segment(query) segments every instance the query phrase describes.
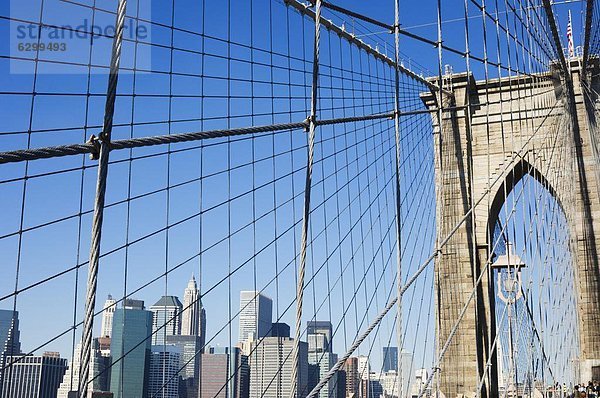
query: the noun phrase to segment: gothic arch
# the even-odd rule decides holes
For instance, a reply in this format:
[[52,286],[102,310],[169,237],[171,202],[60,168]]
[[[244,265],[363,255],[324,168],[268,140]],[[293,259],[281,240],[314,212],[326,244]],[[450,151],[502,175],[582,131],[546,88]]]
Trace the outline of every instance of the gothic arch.
[[486,221],[488,236],[492,237],[494,232],[495,224],[499,217],[501,209],[505,203],[505,194],[508,196],[523,178],[528,175],[532,177],[541,185],[546,189],[557,202],[563,214],[567,214],[563,206],[563,201],[560,194],[541,171],[525,159],[525,157],[521,157],[514,162],[512,167],[506,174],[503,180],[494,191],[494,195],[488,212]]

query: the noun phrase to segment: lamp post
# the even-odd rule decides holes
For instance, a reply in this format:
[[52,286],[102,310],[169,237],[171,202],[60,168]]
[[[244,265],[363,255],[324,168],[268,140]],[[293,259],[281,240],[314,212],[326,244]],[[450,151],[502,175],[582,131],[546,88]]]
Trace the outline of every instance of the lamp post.
[[509,380],[507,388],[512,397],[516,398],[518,395],[517,385],[518,381],[516,370],[514,354],[513,333],[513,317],[514,307],[516,303],[522,296],[522,284],[521,269],[526,266],[519,256],[513,253],[512,243],[507,242],[505,254],[499,256],[491,267],[500,271],[497,280],[498,289],[497,290],[498,297],[504,302],[507,307],[507,313],[509,329],[508,337],[509,359],[510,366],[509,371]]

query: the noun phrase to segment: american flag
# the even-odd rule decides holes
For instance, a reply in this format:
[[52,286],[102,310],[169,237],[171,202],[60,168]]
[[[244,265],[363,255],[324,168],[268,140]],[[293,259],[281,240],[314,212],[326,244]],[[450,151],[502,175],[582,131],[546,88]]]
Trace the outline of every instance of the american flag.
[[568,15],[569,19],[568,21],[567,32],[568,48],[569,58],[574,58],[575,54],[574,52],[574,48],[572,30],[571,14],[570,9]]

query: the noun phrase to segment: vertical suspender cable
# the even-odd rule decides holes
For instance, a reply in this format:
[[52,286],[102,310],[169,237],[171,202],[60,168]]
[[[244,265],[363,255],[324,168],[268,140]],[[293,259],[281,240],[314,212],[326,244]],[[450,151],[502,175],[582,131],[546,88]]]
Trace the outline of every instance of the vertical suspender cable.
[[83,325],[82,343],[80,367],[80,375],[78,393],[78,397],[87,397],[93,327],[93,321],[96,297],[97,280],[100,251],[100,246],[108,169],[110,146],[110,140],[112,129],[120,60],[127,0],[119,0],[116,16],[115,33],[113,42],[105,108],[103,129],[100,135],[100,145],[98,173],[94,211],[92,226],[85,314]]
[[[443,88],[442,73],[442,25],[441,4],[441,0],[437,0],[437,41],[438,63],[438,84],[440,89],[438,92],[438,107],[437,111],[438,127],[438,133],[439,157],[438,161],[440,166],[443,164],[442,159],[443,153],[443,149],[442,145],[443,141],[443,129],[442,125],[443,107],[443,96],[442,92]],[[436,398],[438,394],[440,386],[440,377],[439,372],[435,372],[436,380]],[[437,354],[440,350],[439,341],[439,335],[435,340],[435,348]],[[439,315],[441,307],[438,299],[436,302],[438,307],[437,310]],[[441,208],[440,203],[437,203],[437,209]],[[441,324],[438,318],[438,331]],[[437,199],[441,200],[441,196]],[[436,241],[436,245],[440,244]],[[439,287],[439,279],[437,282]],[[440,219],[442,218],[438,217],[436,218]]]
[[295,398],[299,388],[298,384],[299,358],[299,347],[301,331],[302,311],[306,262],[307,239],[309,226],[311,187],[316,121],[318,86],[319,60],[319,52],[321,9],[321,0],[315,0],[315,30],[313,54],[312,86],[311,89],[311,107],[309,120],[308,148],[303,217],[300,254],[300,263],[297,283],[296,302],[296,312],[295,337],[292,356],[292,372],[290,398]]
[[395,172],[396,198],[396,218],[397,274],[397,329],[396,327],[398,349],[397,354],[398,374],[397,385],[398,397],[403,398],[402,347],[403,349],[402,328],[402,299],[401,292],[402,288],[401,245],[401,222],[400,167],[400,121],[399,117],[400,107],[400,80],[398,65],[400,65],[399,48],[399,6],[399,0],[394,0],[395,15],[394,30],[395,52],[395,65],[394,69],[395,79],[395,98],[394,109],[396,155]]
[[582,80],[587,80],[587,69],[589,60],[590,48],[590,40],[594,7],[594,0],[588,0],[586,3],[586,9],[585,18],[584,33],[583,60],[581,76],[582,76]]

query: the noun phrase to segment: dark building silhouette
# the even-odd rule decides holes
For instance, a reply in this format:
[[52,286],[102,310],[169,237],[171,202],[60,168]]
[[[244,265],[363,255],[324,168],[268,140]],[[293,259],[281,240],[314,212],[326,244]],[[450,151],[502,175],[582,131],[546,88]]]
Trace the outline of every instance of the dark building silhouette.
[[2,398],[56,398],[58,390],[67,368],[67,359],[61,358],[58,353],[48,352],[40,356],[30,356],[26,355],[8,356],[5,359],[7,364],[10,364],[10,371],[5,373],[3,380],[3,385]]
[[337,397],[338,398],[345,398],[346,396],[346,385],[347,381],[346,377],[346,373],[344,369],[340,369],[337,373],[336,385]]
[[272,324],[271,333],[271,337],[280,337],[289,338],[290,336],[290,327],[288,324],[284,323],[274,323]]
[[[4,368],[4,360],[6,356],[19,355],[20,351],[19,331],[18,312],[10,310],[0,310],[0,368]],[[3,376],[4,372],[0,372],[0,397],[2,396]]]
[[383,347],[383,371],[386,372],[393,370],[398,371],[398,347]]

